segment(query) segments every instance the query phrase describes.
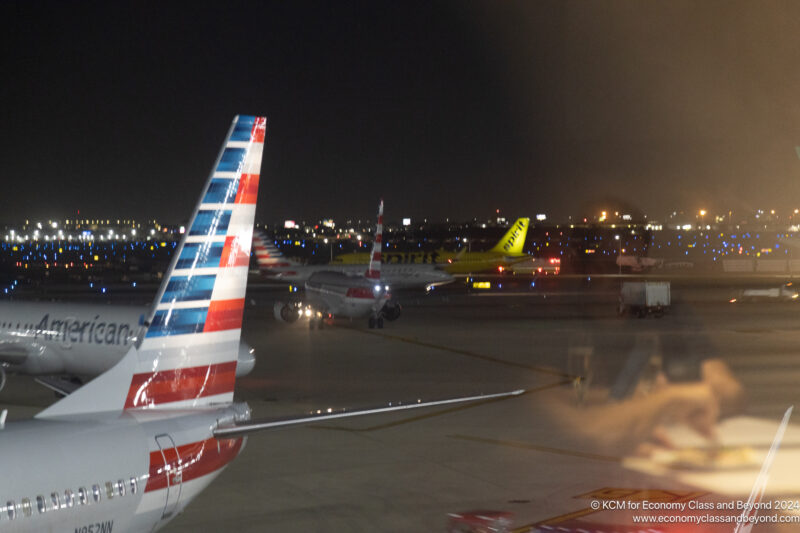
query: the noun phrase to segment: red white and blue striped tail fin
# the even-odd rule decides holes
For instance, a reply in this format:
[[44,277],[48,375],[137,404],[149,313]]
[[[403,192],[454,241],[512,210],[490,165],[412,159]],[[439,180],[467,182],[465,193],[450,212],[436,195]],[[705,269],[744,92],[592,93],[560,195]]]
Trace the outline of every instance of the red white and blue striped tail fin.
[[382,247],[383,219],[383,199],[381,199],[379,205],[378,215],[375,234],[368,268],[365,274],[366,278],[379,280],[381,276],[381,267],[382,257],[381,253]]
[[233,394],[260,172],[266,125],[266,117],[236,116],[197,204],[189,226],[176,250],[153,304],[146,330],[136,344],[118,364],[102,375],[37,415],[41,418],[106,411],[149,408],[154,409],[195,408],[232,402]]
[[253,237],[253,249],[259,269],[262,274],[269,276],[276,275],[287,269],[295,268],[300,264],[284,256],[277,246],[260,231],[255,231]]

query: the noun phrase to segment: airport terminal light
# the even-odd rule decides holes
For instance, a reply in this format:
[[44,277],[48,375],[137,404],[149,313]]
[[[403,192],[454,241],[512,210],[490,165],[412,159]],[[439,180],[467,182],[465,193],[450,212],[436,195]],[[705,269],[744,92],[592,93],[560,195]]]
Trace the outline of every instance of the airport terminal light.
[[411,224],[411,218],[407,217],[402,219],[402,225],[405,226],[410,226]]

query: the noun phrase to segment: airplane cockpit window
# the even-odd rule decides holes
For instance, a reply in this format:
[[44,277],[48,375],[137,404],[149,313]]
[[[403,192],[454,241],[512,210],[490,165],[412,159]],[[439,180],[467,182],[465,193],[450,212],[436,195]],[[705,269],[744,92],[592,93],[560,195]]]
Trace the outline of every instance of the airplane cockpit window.
[[64,492],[64,503],[65,507],[70,508],[74,506],[74,494],[72,490],[67,488]]
[[80,505],[86,505],[88,502],[88,495],[87,491],[85,487],[80,487],[78,490],[78,500]]
[[10,520],[14,520],[16,517],[16,506],[15,502],[12,500],[7,502],[7,514]]
[[51,495],[51,499],[52,509],[57,510],[61,508],[60,500],[60,496],[58,492],[52,492]]
[[138,490],[138,482],[136,478],[131,476],[130,481],[130,490],[131,494],[136,494]]
[[31,502],[29,498],[24,498],[21,500],[21,504],[23,515],[26,517],[30,517],[32,513],[32,509]]
[[37,505],[37,509],[40,514],[46,512],[47,510],[45,499],[43,495],[37,495],[36,500]]
[[99,503],[101,499],[101,490],[99,485],[95,483],[92,487],[92,492],[93,498],[96,503]]

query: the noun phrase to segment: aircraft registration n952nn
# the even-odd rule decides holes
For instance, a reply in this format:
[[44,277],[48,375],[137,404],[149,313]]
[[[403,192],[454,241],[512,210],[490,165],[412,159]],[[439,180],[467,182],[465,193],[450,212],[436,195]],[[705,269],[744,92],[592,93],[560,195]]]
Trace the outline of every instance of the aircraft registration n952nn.
[[156,296],[142,335],[115,366],[29,420],[5,424],[5,414],[0,415],[0,530],[16,532],[150,532],[161,528],[185,508],[243,449],[248,432],[322,420],[521,394],[523,390],[500,394],[260,422],[251,422],[248,405],[232,402],[266,122],[265,117],[237,116],[233,121],[184,234]]

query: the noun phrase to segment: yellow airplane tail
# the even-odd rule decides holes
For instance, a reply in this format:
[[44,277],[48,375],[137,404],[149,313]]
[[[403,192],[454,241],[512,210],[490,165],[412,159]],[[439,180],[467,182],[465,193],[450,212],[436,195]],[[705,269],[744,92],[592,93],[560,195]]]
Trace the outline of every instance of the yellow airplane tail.
[[525,241],[530,220],[529,218],[518,218],[506,233],[490,251],[502,254],[508,256],[523,255],[523,248]]

